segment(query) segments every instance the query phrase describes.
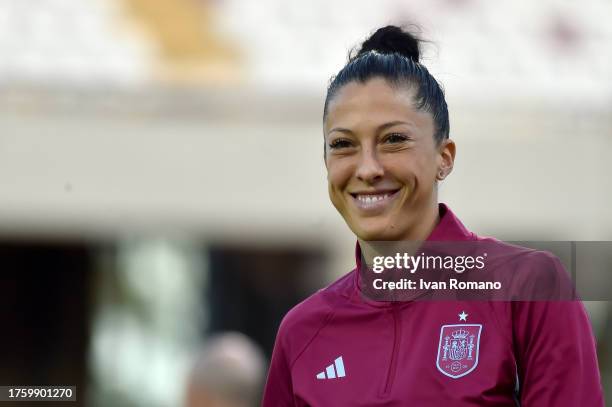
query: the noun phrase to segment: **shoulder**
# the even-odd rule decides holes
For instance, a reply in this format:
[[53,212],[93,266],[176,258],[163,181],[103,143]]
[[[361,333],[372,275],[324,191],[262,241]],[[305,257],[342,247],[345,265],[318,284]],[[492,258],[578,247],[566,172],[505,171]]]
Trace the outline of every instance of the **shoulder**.
[[336,312],[348,300],[353,287],[354,269],[326,287],[319,290],[292,308],[281,321],[277,336],[277,340],[284,348],[291,365],[307,347],[324,327],[329,323]]
[[[568,300],[575,299],[575,292],[569,275],[560,259],[550,251],[531,248],[504,242],[491,238],[479,238],[480,249],[487,252],[487,271],[491,273],[491,278],[498,278],[504,280],[504,286],[512,291],[506,293],[516,300]],[[560,247],[560,252],[564,252],[564,248]]]
[[530,266],[535,270],[547,270],[563,267],[558,257],[549,251],[526,247],[516,243],[509,243],[490,237],[484,237],[478,236],[476,241],[478,246],[487,253],[490,264],[499,266],[508,264],[526,266]]

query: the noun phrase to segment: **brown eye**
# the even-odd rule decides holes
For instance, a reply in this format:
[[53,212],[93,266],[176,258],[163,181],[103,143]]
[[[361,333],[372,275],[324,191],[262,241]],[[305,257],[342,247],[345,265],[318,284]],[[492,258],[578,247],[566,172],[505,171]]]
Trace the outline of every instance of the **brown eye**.
[[338,139],[328,144],[328,145],[330,149],[339,149],[351,147],[352,143],[348,140],[344,139]]
[[403,142],[409,140],[409,137],[403,134],[399,133],[390,133],[384,140],[384,142],[387,143],[394,144]]

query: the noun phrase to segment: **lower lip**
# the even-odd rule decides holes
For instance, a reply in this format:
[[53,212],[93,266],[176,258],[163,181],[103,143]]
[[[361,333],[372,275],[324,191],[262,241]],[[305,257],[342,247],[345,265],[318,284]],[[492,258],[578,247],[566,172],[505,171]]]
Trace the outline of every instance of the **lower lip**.
[[363,212],[369,214],[376,214],[381,212],[391,205],[391,204],[399,194],[398,195],[399,190],[389,195],[385,198],[370,202],[366,202],[362,201],[351,195],[351,197],[356,206]]

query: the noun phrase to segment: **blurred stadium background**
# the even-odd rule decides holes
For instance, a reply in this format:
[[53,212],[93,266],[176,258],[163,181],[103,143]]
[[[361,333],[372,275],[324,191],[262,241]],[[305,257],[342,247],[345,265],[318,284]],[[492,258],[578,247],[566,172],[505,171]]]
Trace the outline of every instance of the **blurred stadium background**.
[[[472,230],[505,239],[540,240],[612,240],[612,192],[608,161],[612,143],[612,3],[606,0],[493,2],[482,0],[287,1],[187,0],[0,0],[0,301],[3,326],[0,384],[77,384],[80,406],[183,406],[188,375],[195,355],[213,332],[238,331],[247,335],[269,356],[280,317],[298,301],[352,268],[354,238],[328,201],[322,153],[321,114],[326,83],[343,64],[348,51],[381,24],[415,22],[430,41],[425,63],[446,88],[451,115],[451,135],[459,145],[455,171],[441,187],[441,195]],[[608,399],[612,398],[612,309],[609,302],[589,302]]]

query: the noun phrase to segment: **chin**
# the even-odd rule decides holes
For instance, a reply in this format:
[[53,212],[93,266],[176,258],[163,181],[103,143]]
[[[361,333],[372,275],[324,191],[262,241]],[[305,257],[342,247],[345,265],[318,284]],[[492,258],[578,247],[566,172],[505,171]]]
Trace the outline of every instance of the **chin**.
[[379,241],[398,240],[397,234],[387,228],[386,225],[357,225],[356,227],[352,228],[354,233],[356,234],[359,239],[367,241]]

